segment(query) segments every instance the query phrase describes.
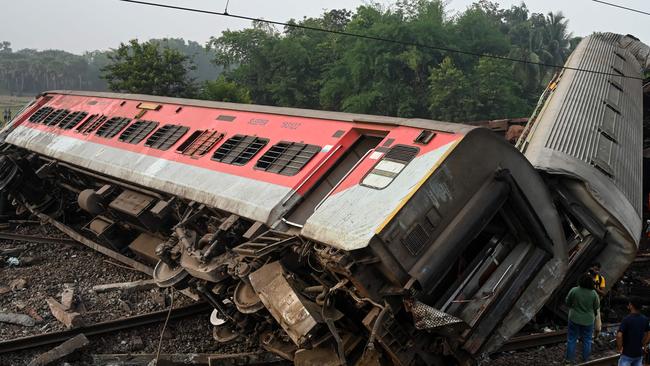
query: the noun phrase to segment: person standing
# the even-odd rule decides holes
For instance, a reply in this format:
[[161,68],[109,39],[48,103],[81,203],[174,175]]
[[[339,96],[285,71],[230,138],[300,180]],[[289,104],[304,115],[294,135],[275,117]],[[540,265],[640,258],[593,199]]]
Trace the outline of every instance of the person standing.
[[578,282],[578,286],[571,289],[566,297],[565,302],[569,309],[567,340],[567,346],[565,358],[565,365],[575,364],[576,343],[580,337],[583,343],[582,354],[583,361],[588,361],[591,351],[595,316],[599,308],[599,297],[594,288],[594,282],[592,276],[585,274],[580,277]]
[[620,366],[641,366],[644,353],[644,349],[650,341],[650,325],[648,322],[648,318],[640,313],[641,305],[639,299],[631,298],[628,304],[629,315],[624,318],[620,325],[616,338],[617,351],[621,354],[618,364]]
[[[589,274],[593,277],[595,292],[596,290],[601,300],[605,295],[606,282],[604,276],[600,273],[601,267],[600,263],[596,261],[589,270]],[[599,308],[595,317],[594,330],[594,337],[598,337],[602,329],[601,312]]]

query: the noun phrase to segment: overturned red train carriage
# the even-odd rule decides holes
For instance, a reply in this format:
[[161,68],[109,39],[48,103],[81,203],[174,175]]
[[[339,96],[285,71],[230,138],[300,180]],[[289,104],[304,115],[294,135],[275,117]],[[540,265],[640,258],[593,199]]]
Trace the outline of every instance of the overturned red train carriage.
[[38,96],[0,135],[0,187],[5,210],[11,202],[19,212],[35,214],[84,239],[154,266],[153,277],[161,287],[174,287],[199,296],[213,306],[214,339],[225,343],[241,337],[259,340],[260,346],[300,365],[323,364],[445,365],[464,362],[495,349],[528,322],[566,280],[570,250],[566,241],[575,235],[567,227],[589,228],[558,210],[557,195],[548,191],[548,182],[517,149],[486,129],[420,119],[408,119],[123,94],[53,91]]

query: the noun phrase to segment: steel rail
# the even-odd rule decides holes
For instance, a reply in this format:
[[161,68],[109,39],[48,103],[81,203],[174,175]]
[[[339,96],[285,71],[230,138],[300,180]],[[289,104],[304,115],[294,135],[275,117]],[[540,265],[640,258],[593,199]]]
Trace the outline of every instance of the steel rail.
[[[103,322],[62,331],[13,339],[0,342],[0,354],[18,351],[48,345],[57,344],[65,341],[79,334],[83,334],[88,337],[93,336],[110,333],[117,331],[163,322],[170,310],[166,309],[164,310]],[[201,302],[178,308],[172,309],[170,315],[170,319],[177,319],[186,317],[208,311],[212,307],[207,303]]]
[[614,366],[618,365],[619,355],[620,357],[619,353],[614,355],[607,356],[600,358],[596,359],[586,362],[578,364],[577,366]]
[[[554,344],[561,343],[566,341],[567,333],[567,329],[563,329],[556,331],[547,333],[543,333],[524,335],[511,338],[507,341],[504,344],[499,350],[499,352],[514,351],[529,348]],[[611,323],[609,324],[603,324],[602,331],[618,327],[621,323]]]
[[566,329],[547,333],[532,334],[514,337],[508,340],[499,350],[501,352],[512,351],[541,346],[559,343],[566,341],[567,333]]
[[66,238],[56,238],[43,236],[39,236],[20,234],[5,232],[0,232],[0,240],[10,240],[28,242],[34,243],[51,244],[73,244],[77,245],[79,243],[74,240]]

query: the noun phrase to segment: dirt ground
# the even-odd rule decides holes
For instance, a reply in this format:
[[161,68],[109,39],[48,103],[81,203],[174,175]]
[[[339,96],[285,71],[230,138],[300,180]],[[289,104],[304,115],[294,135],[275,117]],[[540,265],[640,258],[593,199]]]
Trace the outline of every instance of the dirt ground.
[[[155,311],[168,309],[171,299],[167,290],[157,289],[125,293],[117,291],[96,294],[91,289],[93,285],[132,281],[148,278],[146,274],[109,264],[106,257],[82,245],[72,244],[46,244],[0,241],[0,249],[22,247],[26,248],[17,258],[19,263],[30,261],[29,265],[8,265],[9,256],[0,257],[0,289],[5,289],[15,280],[24,280],[27,284],[21,289],[12,290],[0,294],[0,312],[26,314],[43,319],[32,327],[0,323],[0,341],[50,332],[65,330],[65,326],[53,318],[45,299],[51,297],[61,302],[61,293],[66,285],[73,287],[79,304],[78,309],[84,322],[90,324]],[[209,314],[202,314],[170,322],[163,336],[162,353],[216,352],[221,347],[212,340],[212,328],[209,322]],[[99,337],[91,337],[82,358],[71,364],[88,364],[92,353],[156,352],[162,328],[162,323]],[[0,365],[25,365],[36,355],[52,347],[38,349],[10,354],[0,355]],[[33,235],[65,237],[55,229],[45,226],[30,225],[16,228],[15,232]],[[176,292],[174,299],[174,307],[186,305],[193,301]]]

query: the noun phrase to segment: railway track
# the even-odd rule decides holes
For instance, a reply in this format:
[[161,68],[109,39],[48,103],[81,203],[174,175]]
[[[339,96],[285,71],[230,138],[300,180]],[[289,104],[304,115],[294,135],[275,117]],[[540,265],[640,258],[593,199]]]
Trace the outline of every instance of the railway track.
[[52,244],[79,244],[78,242],[72,239],[64,238],[59,238],[44,236],[30,235],[7,232],[2,231],[0,234],[0,240],[9,240],[27,242],[31,243]]
[[[504,352],[513,351],[542,346],[561,343],[566,341],[566,336],[567,332],[565,328],[557,331],[545,333],[532,334],[514,337],[509,340],[501,347],[500,351]],[[613,323],[611,324],[604,324],[602,330],[604,332],[614,328],[618,328],[619,323]]]
[[[88,337],[111,333],[122,330],[163,322],[167,316],[169,310],[163,310],[154,312],[103,322],[62,331],[49,333],[33,336],[24,337],[0,342],[0,354],[28,349],[47,345],[51,345],[61,343],[79,334],[83,334]],[[178,319],[205,312],[211,309],[208,303],[201,302],[171,310],[170,319]]]

